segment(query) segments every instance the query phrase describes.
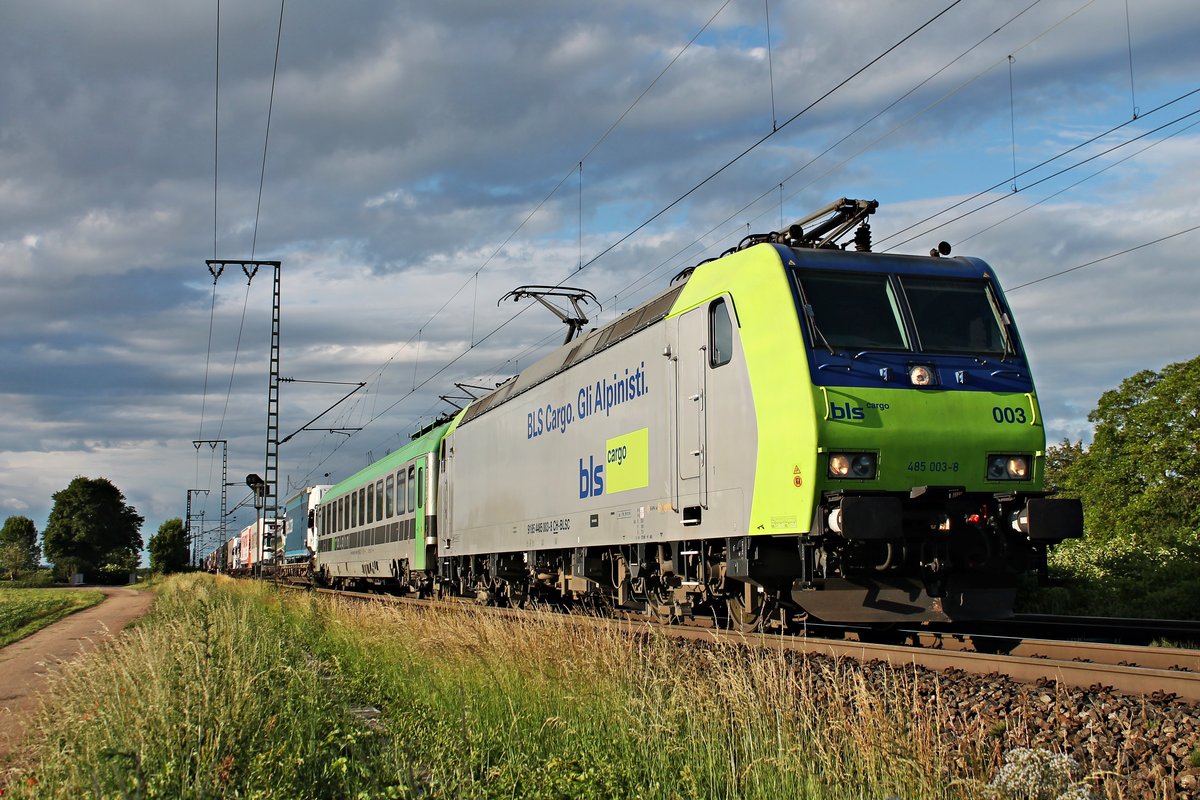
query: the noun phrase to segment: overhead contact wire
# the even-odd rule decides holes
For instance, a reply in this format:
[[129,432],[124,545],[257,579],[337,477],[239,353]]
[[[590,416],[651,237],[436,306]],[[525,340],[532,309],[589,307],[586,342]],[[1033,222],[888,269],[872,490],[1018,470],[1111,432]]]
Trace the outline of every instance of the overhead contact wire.
[[[1200,114],[1199,108],[1132,138],[1119,143],[1030,183],[1019,191],[1024,191],[1061,175],[1069,171],[1160,131],[1172,125]],[[999,196],[948,220],[942,222],[927,230],[906,239],[893,245],[882,252],[889,252],[894,249],[991,206],[1017,193],[1017,189],[1012,192]],[[946,211],[959,207],[970,200],[975,199],[996,188],[1001,184],[997,184],[988,189],[954,205],[947,209],[934,215],[938,216]],[[1087,142],[1069,149],[1043,162],[1038,166],[1043,166],[1070,152],[1076,150],[1100,137],[1095,137]],[[1021,175],[1026,174],[1037,167],[1024,171]],[[903,230],[909,230],[916,225],[912,225]],[[1165,107],[1169,103],[1154,110],[1156,111]],[[1200,91],[1198,88],[1190,94]],[[1148,112],[1147,116],[1155,112]],[[898,234],[892,234],[891,238]]]
[[[678,60],[704,32],[729,4],[733,0],[726,0],[639,95],[605,131],[578,161],[524,218],[519,224],[477,269],[475,275],[487,268],[492,262],[530,221],[578,170],[580,183],[580,226],[582,222],[582,164],[612,133]],[[470,283],[473,278],[467,278],[462,284],[426,321],[422,327],[428,327]],[[399,353],[399,349],[385,363],[371,373],[372,376],[378,373],[381,377],[386,365]],[[580,250],[579,269],[582,270],[582,227],[580,227]],[[414,334],[401,346],[401,350],[413,342]]]
[[964,0],[955,0],[934,16],[892,45],[807,105],[779,126],[752,144],[722,166],[647,219],[631,231],[608,246],[581,267],[580,271],[588,267],[635,235],[753,151],[874,65],[961,3]]
[[1177,232],[1163,236],[1148,242],[1059,271],[1016,286],[1005,291],[1009,293],[1094,265],[1177,237],[1200,230],[1200,224]]
[[[654,79],[596,141],[578,162],[580,184],[579,207],[580,220],[579,239],[579,270],[583,269],[582,258],[582,164],[609,136],[667,72],[733,0],[726,0],[696,33],[676,54]],[[474,279],[491,263],[576,171],[574,166],[537,205],[493,252],[476,271],[473,276],[467,279],[426,321],[422,328],[429,326],[467,286]],[[413,342],[419,333],[409,338],[398,350],[368,376],[368,381],[375,375],[380,381],[387,367],[395,358],[398,353]],[[345,444],[344,439],[338,446]],[[416,379],[414,371],[414,389]]]
[[1129,155],[1117,160],[1069,185],[1062,188],[1011,214],[953,243],[955,248],[968,241],[1001,225],[1048,201],[1077,187],[1083,183],[1104,173],[1140,155],[1150,149],[1166,141],[1199,125],[1199,120],[1154,142]]
[[257,232],[259,223],[267,158],[270,130],[273,107],[273,99],[275,90],[281,44],[281,39],[285,0],[281,0],[279,19],[272,77],[269,98],[262,159],[254,228],[252,238],[251,259],[253,259],[256,251]]
[[[901,229],[878,241],[883,243],[955,209],[960,207],[996,189],[1008,182],[1008,178],[995,184]],[[1043,161],[1020,172],[1014,178],[1020,178],[1123,128],[1135,121],[1131,119],[1120,123]],[[1200,86],[1160,105],[1143,115],[1145,117],[1163,110],[1200,92]],[[884,253],[926,234],[947,223],[939,223],[938,226],[909,238],[889,248]],[[1189,114],[1174,121],[1186,118]],[[1126,142],[1137,141],[1133,139]]]
[[[775,129],[762,137],[694,186],[632,230],[611,244],[572,273],[577,273],[587,268],[646,227],[784,129],[898,48],[910,40],[964,1],[954,0],[939,12],[864,64],[844,79],[812,101]],[[420,384],[422,386],[458,361],[475,348],[469,347]],[[531,306],[527,305],[481,339],[479,345],[513,321]],[[400,398],[368,421],[365,427],[394,408],[414,392],[410,392]],[[555,285],[560,287],[569,276]]]

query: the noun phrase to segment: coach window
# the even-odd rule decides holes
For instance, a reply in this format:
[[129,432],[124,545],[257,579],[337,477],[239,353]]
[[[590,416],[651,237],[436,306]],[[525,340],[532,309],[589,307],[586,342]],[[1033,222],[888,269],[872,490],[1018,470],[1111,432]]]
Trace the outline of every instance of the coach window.
[[406,496],[406,480],[405,471],[401,470],[397,475],[398,488],[397,497],[397,502],[398,514],[404,514],[406,510],[405,500]]
[[366,505],[366,491],[365,487],[360,489],[358,493],[359,509],[359,525],[365,525],[367,512]]
[[340,533],[349,527],[349,496],[343,496],[339,501],[339,520],[338,529]]
[[374,522],[374,513],[376,497],[375,484],[370,484],[366,489],[366,497],[365,516],[364,523],[369,524]]
[[419,508],[423,508],[425,503],[424,494],[424,468],[420,467],[417,472],[418,495],[416,505]]
[[733,337],[732,324],[729,314],[727,305],[724,299],[718,299],[710,305],[709,316],[710,343],[710,366],[715,368],[730,362],[733,346]]
[[385,510],[386,518],[392,518],[394,514],[395,481],[393,475],[388,475],[386,479],[385,500]]
[[375,486],[376,491],[375,508],[375,519],[377,522],[384,520],[384,511],[383,480],[378,480]]
[[408,507],[410,511],[416,511],[417,484],[415,466],[409,466],[408,471]]

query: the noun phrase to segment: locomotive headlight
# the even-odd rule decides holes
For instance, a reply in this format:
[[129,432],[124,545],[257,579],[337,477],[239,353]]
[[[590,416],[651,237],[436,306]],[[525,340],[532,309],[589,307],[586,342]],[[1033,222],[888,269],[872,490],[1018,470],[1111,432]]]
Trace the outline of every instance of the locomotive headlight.
[[872,454],[859,454],[854,456],[851,463],[851,472],[853,477],[861,479],[869,479],[875,476],[876,469],[875,456]]
[[933,382],[933,374],[931,368],[924,366],[911,366],[908,372],[911,384],[915,386],[930,386]]
[[877,469],[877,456],[873,453],[835,453],[830,455],[828,466],[828,474],[830,478],[868,480],[875,478]]
[[1016,480],[1025,480],[1028,474],[1028,463],[1025,457],[1021,456],[1013,456],[1008,459],[1006,466],[1007,473],[1010,478]]
[[987,480],[994,481],[1017,480],[1027,480],[1029,476],[1029,457],[1025,455],[1001,454],[988,456]]

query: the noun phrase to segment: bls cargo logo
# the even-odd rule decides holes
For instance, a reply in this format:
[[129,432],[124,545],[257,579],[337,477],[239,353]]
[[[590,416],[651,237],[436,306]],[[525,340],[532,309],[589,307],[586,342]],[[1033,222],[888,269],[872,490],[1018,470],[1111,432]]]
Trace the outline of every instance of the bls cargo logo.
[[603,457],[588,455],[586,465],[583,458],[578,458],[579,480],[578,487],[580,500],[647,486],[649,469],[648,446],[648,427],[627,434],[607,440]]
[[865,411],[860,407],[853,406],[848,402],[842,404],[834,403],[830,405],[830,414],[832,419],[837,420],[865,420]]
[[[849,402],[843,403],[831,403],[829,407],[831,419],[838,420],[861,421],[865,419],[865,411],[863,407],[853,405]],[[867,403],[866,409],[882,411],[886,411],[890,409],[890,404],[884,403]]]

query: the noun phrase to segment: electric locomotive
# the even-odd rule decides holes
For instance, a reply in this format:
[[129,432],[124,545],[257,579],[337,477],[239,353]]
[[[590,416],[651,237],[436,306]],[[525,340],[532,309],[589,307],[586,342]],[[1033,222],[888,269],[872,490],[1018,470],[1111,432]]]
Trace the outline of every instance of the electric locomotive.
[[[334,562],[371,563],[400,586],[517,604],[532,598],[579,601],[672,619],[710,615],[740,628],[785,623],[805,616],[853,623],[994,618],[1011,614],[1018,576],[1044,568],[1047,547],[1082,532],[1079,502],[1051,499],[1042,491],[1046,439],[1030,368],[998,281],[986,263],[937,251],[926,257],[872,253],[866,218],[877,204],[843,199],[782,231],[748,237],[737,247],[678,276],[667,290],[607,325],[568,343],[422,436],[405,457],[425,459],[431,502],[422,507],[424,538],[402,552],[373,551],[383,562],[362,562],[335,542]],[[348,523],[342,544],[381,541],[362,527],[390,525],[389,465],[347,486],[348,510],[327,512],[334,527]],[[854,251],[835,245],[854,229]]]
[[276,574],[281,578],[293,582],[307,583],[311,581],[312,561],[318,546],[317,538],[316,509],[329,485],[307,486],[285,500],[282,543],[282,559],[277,560]]

